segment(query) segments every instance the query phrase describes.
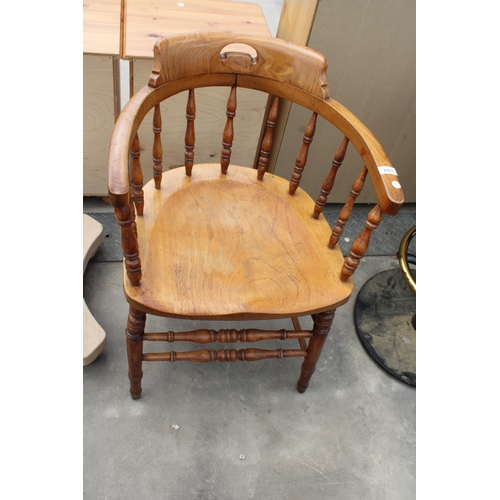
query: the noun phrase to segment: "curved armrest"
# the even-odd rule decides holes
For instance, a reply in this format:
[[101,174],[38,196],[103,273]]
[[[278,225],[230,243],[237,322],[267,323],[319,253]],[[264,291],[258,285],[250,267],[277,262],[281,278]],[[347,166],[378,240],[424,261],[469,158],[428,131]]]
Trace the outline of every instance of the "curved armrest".
[[126,206],[129,202],[130,197],[129,162],[129,151],[138,128],[142,120],[149,110],[148,103],[148,99],[155,89],[145,87],[132,97],[120,114],[115,124],[111,139],[108,160],[108,190],[110,201],[113,207],[118,208]]
[[384,214],[391,215],[396,215],[404,202],[404,194],[398,179],[397,171],[392,165],[381,145],[368,128],[352,113],[342,105],[333,99],[329,99],[325,104],[324,117],[333,123],[350,141],[355,147],[363,160],[368,171],[376,193],[379,204]]

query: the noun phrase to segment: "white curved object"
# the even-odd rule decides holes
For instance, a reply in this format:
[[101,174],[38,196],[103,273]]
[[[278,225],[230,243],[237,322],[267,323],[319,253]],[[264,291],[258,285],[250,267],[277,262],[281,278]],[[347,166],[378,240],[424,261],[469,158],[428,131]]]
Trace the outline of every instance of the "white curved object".
[[[83,365],[85,366],[93,362],[104,349],[106,345],[106,336],[105,332],[95,319],[86,304],[85,299],[83,299]],[[98,247],[103,239],[103,229],[102,225],[90,216],[83,214],[83,274],[89,261],[95,254]]]

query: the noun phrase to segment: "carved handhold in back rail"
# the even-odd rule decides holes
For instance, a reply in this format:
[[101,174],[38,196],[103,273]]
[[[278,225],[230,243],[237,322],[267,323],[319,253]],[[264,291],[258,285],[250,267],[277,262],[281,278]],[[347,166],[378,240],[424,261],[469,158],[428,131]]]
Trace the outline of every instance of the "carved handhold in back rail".
[[341,165],[345,157],[346,151],[349,141],[345,136],[334,158],[331,169],[322,186],[322,189],[314,208],[313,218],[317,219],[319,215],[322,211],[326,203],[328,196],[333,188],[337,172]]
[[359,195],[364,185],[368,171],[365,165],[360,174],[355,181],[350,192],[350,196],[340,213],[336,225],[333,230],[328,245],[329,248],[334,248],[338,242],[344,227],[351,215],[354,203],[356,199]]
[[188,99],[186,107],[186,120],[187,120],[185,136],[185,167],[186,175],[191,176],[192,169],[194,161],[194,155],[195,135],[194,122],[196,114],[196,106],[195,102],[194,89],[189,89]]
[[235,116],[236,106],[236,86],[232,86],[230,94],[227,104],[227,109],[226,113],[227,119],[223,134],[221,157],[220,164],[221,162],[221,172],[226,175],[227,169],[229,165],[231,156],[231,149],[234,137],[233,120]]
[[361,233],[352,244],[349,256],[346,257],[341,272],[341,281],[346,281],[354,272],[358,266],[360,260],[364,255],[368,249],[369,244],[372,233],[379,225],[383,217],[383,213],[379,205],[376,205],[370,212],[365,222],[365,227]]
[[258,163],[258,180],[263,180],[264,175],[267,169],[271,149],[273,140],[273,135],[278,115],[278,109],[279,99],[278,97],[274,97],[272,106],[270,110],[267,122],[267,128],[265,136],[263,140],[259,158]]
[[160,105],[158,104],[154,108],[153,125],[154,140],[153,145],[153,167],[155,188],[160,190],[162,178],[162,171],[163,169],[162,164],[163,150],[161,141],[162,121],[161,116]]
[[142,360],[147,361],[172,361],[213,362],[218,361],[222,362],[247,361],[256,361],[266,359],[279,359],[297,357],[305,357],[308,352],[301,349],[282,349],[272,350],[254,349],[253,348],[238,350],[233,349],[221,350],[203,350],[183,352],[149,353],[143,354]]
[[296,191],[299,185],[306,162],[310,144],[312,141],[314,136],[316,125],[317,113],[313,112],[312,116],[306,128],[302,146],[296,159],[294,170],[289,186],[289,194],[293,195]]
[[146,333],[144,337],[146,341],[187,342],[194,342],[202,344],[214,343],[257,342],[265,340],[281,340],[310,338],[313,334],[308,330],[293,331],[281,330],[277,331],[273,331],[254,329],[245,329],[241,330],[229,329],[216,330],[202,329],[184,332],[173,332],[173,331],[153,333]]
[[141,270],[141,264],[139,256],[139,251],[137,237],[134,228],[134,217],[133,210],[130,203],[122,208],[115,208],[115,213],[117,220],[117,222],[121,228],[121,242],[127,275],[132,285],[137,286],[139,283],[142,275]]
[[143,215],[144,200],[143,183],[143,175],[140,160],[140,142],[137,134],[136,134],[132,144],[131,152],[132,162],[132,196],[138,215]]

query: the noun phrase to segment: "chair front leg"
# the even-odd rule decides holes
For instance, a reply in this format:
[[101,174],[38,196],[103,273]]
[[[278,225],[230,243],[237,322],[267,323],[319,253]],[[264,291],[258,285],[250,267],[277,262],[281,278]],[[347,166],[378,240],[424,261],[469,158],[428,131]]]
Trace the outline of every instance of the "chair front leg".
[[301,368],[301,374],[297,384],[297,389],[299,393],[303,393],[307,388],[312,375],[316,369],[316,365],[325,343],[336,311],[334,310],[317,314],[313,316],[314,321],[313,334],[309,342],[307,350],[307,356],[304,361]]
[[142,368],[143,342],[143,337],[146,319],[146,314],[137,310],[130,306],[127,324],[126,335],[127,351],[129,371],[128,374],[130,381],[130,392],[133,399],[138,399],[141,395],[142,390],[141,385],[141,380],[143,375]]

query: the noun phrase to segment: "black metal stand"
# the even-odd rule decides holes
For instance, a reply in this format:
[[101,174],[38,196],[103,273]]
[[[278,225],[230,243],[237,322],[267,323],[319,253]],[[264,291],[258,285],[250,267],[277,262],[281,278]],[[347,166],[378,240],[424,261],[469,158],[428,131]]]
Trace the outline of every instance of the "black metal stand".
[[404,236],[398,256],[401,268],[384,271],[374,276],[363,285],[356,299],[354,314],[355,325],[361,341],[369,353],[380,365],[397,378],[411,385],[416,387],[416,272],[408,266],[416,263],[415,257],[407,254],[409,241],[416,235],[416,228],[413,228]]

